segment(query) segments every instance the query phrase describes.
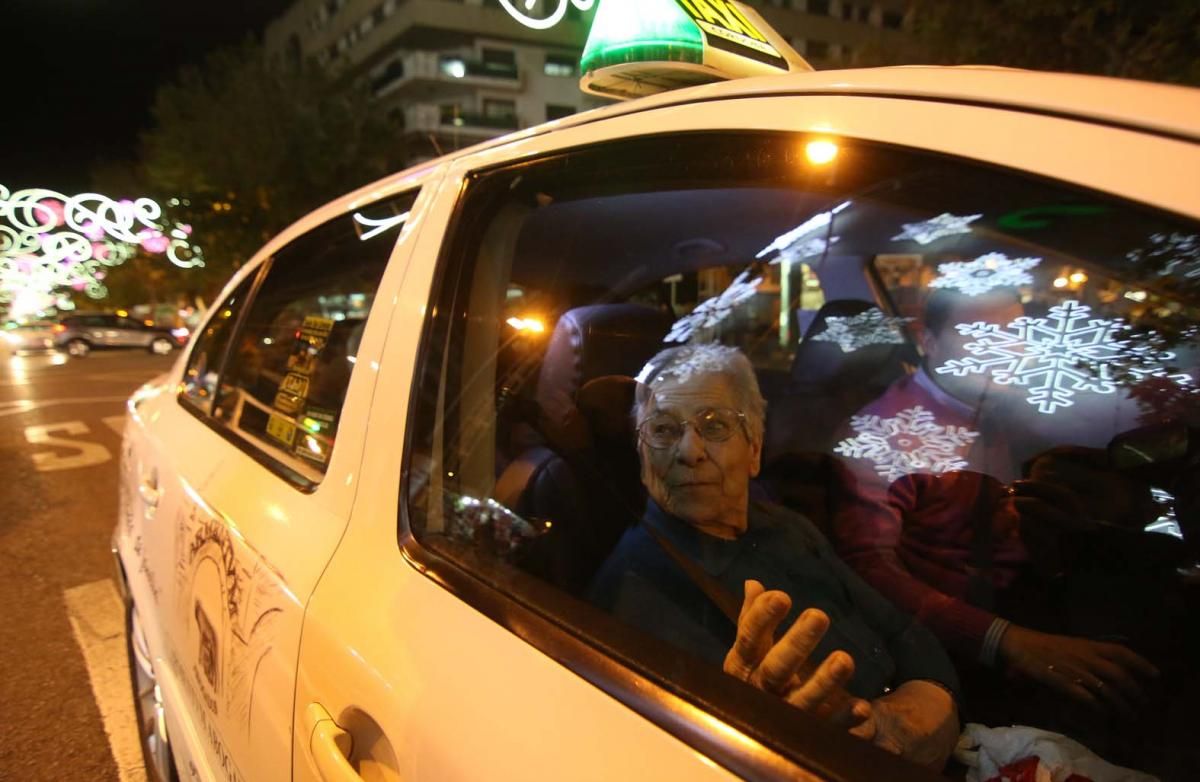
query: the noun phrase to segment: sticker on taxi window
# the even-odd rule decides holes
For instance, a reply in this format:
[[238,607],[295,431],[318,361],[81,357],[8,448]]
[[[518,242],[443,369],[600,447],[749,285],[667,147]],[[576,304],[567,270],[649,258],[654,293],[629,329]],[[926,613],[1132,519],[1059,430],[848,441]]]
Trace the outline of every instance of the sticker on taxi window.
[[720,49],[786,70],[789,66],[786,60],[759,29],[743,14],[736,4],[727,0],[676,0],[704,33],[709,46]]
[[303,458],[322,464],[327,463],[332,446],[336,423],[337,411],[309,405],[300,420],[300,425],[294,445],[294,453]]
[[276,410],[288,415],[296,415],[304,408],[309,393],[310,381],[309,377],[290,371],[284,378],[274,399],[273,406]]
[[307,316],[304,320],[301,328],[297,331],[291,354],[288,359],[287,365],[288,371],[304,375],[311,375],[316,364],[318,356],[325,345],[335,322],[331,319],[319,316]]
[[281,415],[271,414],[268,419],[266,430],[268,435],[289,449],[294,445],[297,428],[296,424]]

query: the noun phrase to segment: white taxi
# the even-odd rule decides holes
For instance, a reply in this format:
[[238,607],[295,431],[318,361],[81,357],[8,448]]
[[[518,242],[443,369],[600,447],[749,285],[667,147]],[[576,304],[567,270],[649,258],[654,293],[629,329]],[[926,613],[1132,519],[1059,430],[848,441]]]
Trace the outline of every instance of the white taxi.
[[[593,600],[596,575],[646,507],[628,422],[628,382],[665,346],[713,342],[736,347],[751,361],[768,408],[756,494],[806,515],[858,575],[933,630],[958,668],[961,722],[999,725],[995,709],[1039,703],[1048,725],[1111,762],[1173,778],[1197,767],[1188,725],[1196,677],[1169,654],[1194,599],[1186,578],[1197,527],[1192,476],[1200,309],[1200,92],[1179,87],[996,69],[911,67],[748,78],[650,96],[530,129],[401,172],[338,199],[286,229],[235,275],[172,369],[129,400],[114,548],[128,604],[130,655],[147,765],[158,780],[526,780],[925,779],[933,775],[737,679],[654,629]],[[980,545],[937,537],[955,514],[899,509],[895,526],[846,508],[911,484],[971,516],[964,528],[1002,534],[981,497],[1020,498],[1023,479],[1054,495],[1041,511],[1062,511],[1145,567],[1125,580],[1067,579],[1090,598],[1072,603],[1050,580],[1054,625],[1023,617],[1021,601],[1003,600],[1009,577],[1046,564],[1034,534],[994,541],[984,598],[977,595]],[[995,635],[1108,639],[1156,667],[1145,688],[1116,663],[1096,668],[995,650]],[[1085,701],[1140,715],[1116,738],[1071,709]],[[1057,536],[1058,577],[1112,560],[1099,542],[1081,554]],[[1005,290],[1012,297],[1005,315],[970,308]],[[970,496],[945,492],[946,479],[976,476]],[[984,698],[989,673],[1010,684]],[[1094,482],[1066,498],[1076,472]]]

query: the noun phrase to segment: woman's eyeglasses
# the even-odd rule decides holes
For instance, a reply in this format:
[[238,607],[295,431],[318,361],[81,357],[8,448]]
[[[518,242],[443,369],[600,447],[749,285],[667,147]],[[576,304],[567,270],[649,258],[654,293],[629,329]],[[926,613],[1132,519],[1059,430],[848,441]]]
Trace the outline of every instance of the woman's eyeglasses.
[[684,419],[667,412],[655,412],[641,422],[637,428],[640,439],[648,446],[655,449],[667,449],[676,446],[682,438],[687,426],[692,426],[700,437],[707,442],[724,442],[731,438],[740,425],[745,433],[745,416],[742,412],[726,408],[702,410],[691,419]]

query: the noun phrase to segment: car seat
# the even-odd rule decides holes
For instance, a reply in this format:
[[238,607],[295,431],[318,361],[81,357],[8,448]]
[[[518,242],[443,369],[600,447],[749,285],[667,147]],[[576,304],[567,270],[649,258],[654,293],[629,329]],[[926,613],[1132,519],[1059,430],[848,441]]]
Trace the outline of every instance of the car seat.
[[499,474],[492,497],[522,517],[539,523],[546,532],[525,544],[514,555],[513,561],[525,570],[579,595],[627,526],[637,519],[644,504],[629,417],[633,405],[634,375],[660,350],[673,319],[670,313],[640,304],[585,305],[562,314],[550,339],[537,382],[534,426],[543,441],[525,449]]
[[818,338],[829,329],[829,319],[852,317],[878,308],[871,302],[859,300],[832,300],[822,306],[798,345],[792,364],[790,380],[782,394],[768,399],[766,440],[764,444],[764,461],[768,463],[789,453],[826,452],[833,446],[836,435],[850,416],[884,393],[890,384],[907,373],[920,360],[915,349],[908,340],[903,344],[865,344],[847,352],[837,341]]

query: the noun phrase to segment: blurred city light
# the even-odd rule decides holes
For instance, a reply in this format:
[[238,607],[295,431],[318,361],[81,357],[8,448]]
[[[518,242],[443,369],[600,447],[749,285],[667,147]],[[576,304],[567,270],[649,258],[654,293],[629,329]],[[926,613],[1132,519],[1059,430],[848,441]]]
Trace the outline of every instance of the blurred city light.
[[190,268],[204,265],[202,251],[190,242],[191,226],[166,220],[161,206],[151,199],[115,200],[93,192],[70,196],[43,187],[12,191],[0,184],[0,304],[7,304],[10,318],[20,319],[53,309],[71,309],[70,291],[80,292],[97,300],[108,294],[103,282],[106,268],[119,265],[140,252],[165,256],[175,267]]

